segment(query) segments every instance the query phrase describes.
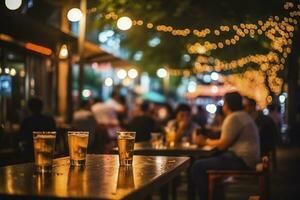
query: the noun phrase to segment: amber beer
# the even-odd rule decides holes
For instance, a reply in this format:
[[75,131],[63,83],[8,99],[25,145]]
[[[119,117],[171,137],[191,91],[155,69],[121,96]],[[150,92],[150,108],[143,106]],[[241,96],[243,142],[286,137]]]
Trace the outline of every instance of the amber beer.
[[55,147],[56,132],[33,132],[34,150],[35,164],[37,168],[37,171],[42,172],[48,172],[52,170],[53,155]]
[[117,139],[119,155],[119,161],[120,165],[132,165],[133,157],[134,146],[135,138],[135,132],[117,132]]
[[68,134],[69,151],[70,157],[70,161],[72,166],[81,166],[85,165],[86,156],[88,144],[88,132],[78,131],[69,131]]

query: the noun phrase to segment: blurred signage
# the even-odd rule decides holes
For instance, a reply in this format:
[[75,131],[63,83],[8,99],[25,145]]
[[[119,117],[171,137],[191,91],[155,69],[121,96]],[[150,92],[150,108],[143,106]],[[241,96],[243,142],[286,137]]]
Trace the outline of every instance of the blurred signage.
[[11,76],[7,75],[0,75],[0,96],[4,96],[8,97],[11,96],[12,90],[12,81]]

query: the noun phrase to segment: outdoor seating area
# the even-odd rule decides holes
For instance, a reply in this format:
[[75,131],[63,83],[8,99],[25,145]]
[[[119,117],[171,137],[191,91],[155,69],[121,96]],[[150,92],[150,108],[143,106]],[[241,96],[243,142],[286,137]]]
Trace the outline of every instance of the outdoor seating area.
[[93,200],[107,199],[184,200],[300,200],[300,133],[300,64],[299,35],[300,0],[274,0],[270,1],[248,0],[242,2],[237,0],[174,0],[170,1],[152,0],[116,0],[112,1],[86,0],[2,0],[0,7],[0,200],[15,199],[60,200],[64,199]]

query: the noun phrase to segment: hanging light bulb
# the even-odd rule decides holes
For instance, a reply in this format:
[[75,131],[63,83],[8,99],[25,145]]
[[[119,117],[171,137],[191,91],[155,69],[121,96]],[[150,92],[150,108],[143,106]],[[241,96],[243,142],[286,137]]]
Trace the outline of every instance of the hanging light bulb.
[[135,69],[133,68],[129,70],[128,73],[129,78],[134,79],[138,76],[138,71]]
[[168,74],[167,70],[164,68],[159,68],[156,72],[157,76],[160,78],[165,78]]
[[59,58],[61,59],[65,59],[68,58],[68,51],[66,43],[65,45],[64,43],[61,47],[59,54]]
[[77,22],[80,21],[83,15],[81,10],[78,8],[73,8],[69,10],[67,14],[67,19],[68,17],[69,21],[73,22]]
[[5,6],[10,10],[18,10],[16,9],[20,8],[21,4],[22,4],[22,0],[5,0]]
[[117,27],[121,30],[129,30],[131,28],[132,24],[132,20],[128,17],[122,17],[118,19],[117,23]]

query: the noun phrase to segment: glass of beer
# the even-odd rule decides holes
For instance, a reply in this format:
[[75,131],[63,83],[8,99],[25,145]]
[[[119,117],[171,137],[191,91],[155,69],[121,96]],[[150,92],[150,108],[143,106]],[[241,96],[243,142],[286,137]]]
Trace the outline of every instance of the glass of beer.
[[83,166],[85,165],[87,150],[88,144],[88,140],[89,132],[85,131],[68,131],[68,138],[69,150],[70,160],[71,166]]
[[162,147],[163,145],[163,135],[160,133],[152,132],[151,135],[151,145],[153,148],[157,148],[157,149]]
[[167,127],[166,129],[165,127],[166,137],[166,142],[168,146],[173,147],[175,146],[176,137],[176,133],[175,129]]
[[119,155],[119,164],[122,165],[132,165],[133,157],[134,146],[135,138],[136,133],[134,132],[118,131],[117,134],[117,139]]
[[35,163],[38,172],[51,172],[52,168],[53,156],[55,148],[55,146],[56,132],[38,131],[34,131],[33,134],[34,151]]

